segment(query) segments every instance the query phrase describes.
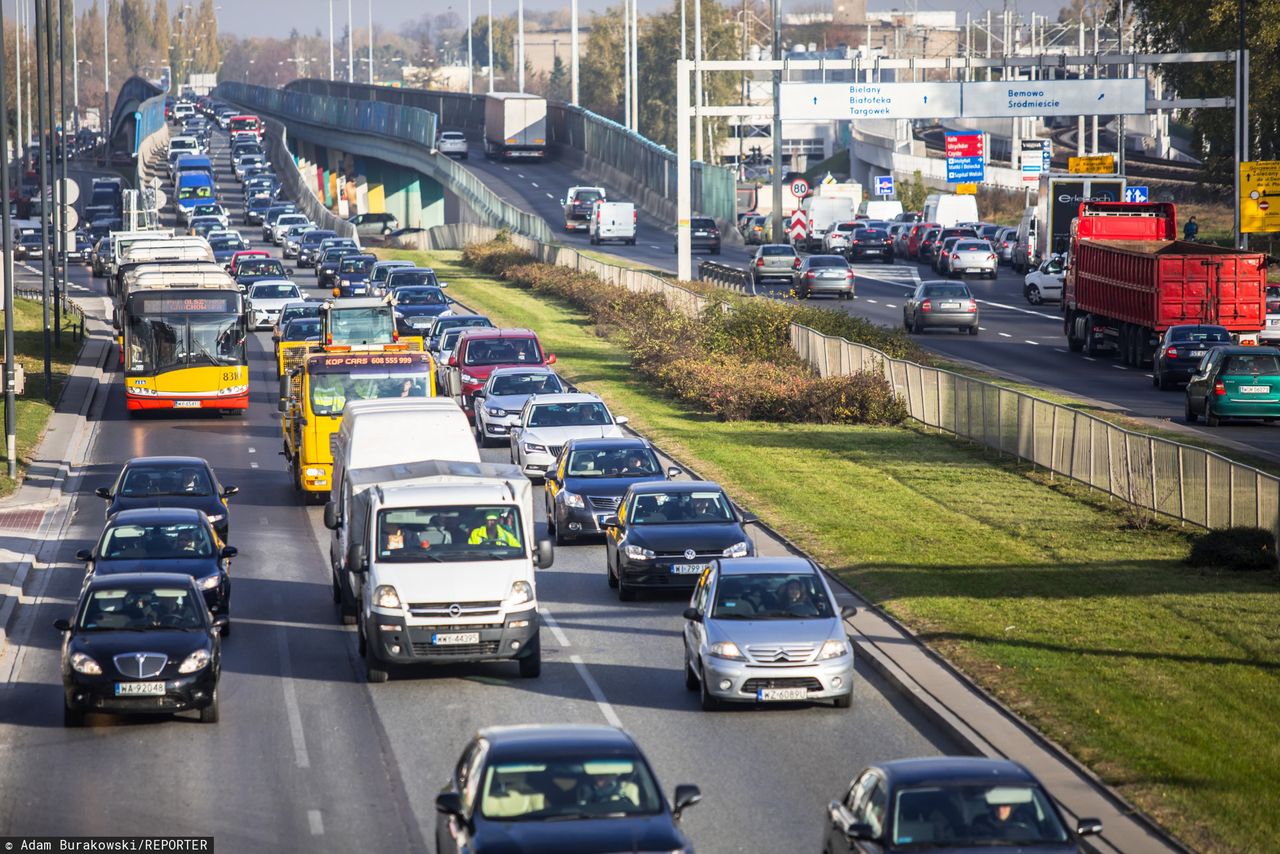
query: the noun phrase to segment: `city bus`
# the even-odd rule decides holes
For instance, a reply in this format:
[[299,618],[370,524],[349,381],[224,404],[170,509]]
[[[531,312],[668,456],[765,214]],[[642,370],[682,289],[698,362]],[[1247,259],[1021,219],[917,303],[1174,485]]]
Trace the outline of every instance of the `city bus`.
[[245,412],[250,399],[243,298],[236,283],[223,273],[221,279],[201,274],[185,274],[180,267],[169,271],[140,274],[126,282],[118,314],[124,363],[126,403],[129,411],[188,409],[211,409],[226,413]]

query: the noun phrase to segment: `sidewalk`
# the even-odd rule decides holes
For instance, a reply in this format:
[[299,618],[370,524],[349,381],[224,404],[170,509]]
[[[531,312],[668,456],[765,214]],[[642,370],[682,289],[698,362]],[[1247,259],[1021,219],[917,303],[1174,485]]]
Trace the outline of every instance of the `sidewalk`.
[[105,393],[110,381],[104,370],[106,359],[114,351],[109,326],[91,314],[87,319],[85,342],[20,487],[15,494],[0,502],[0,657],[4,656],[9,634],[20,611],[18,604],[29,604],[41,574],[41,566],[35,556],[53,531],[60,530],[62,517],[67,509],[63,502],[65,483],[74,472],[75,461],[82,460],[95,424],[87,416],[96,397]]

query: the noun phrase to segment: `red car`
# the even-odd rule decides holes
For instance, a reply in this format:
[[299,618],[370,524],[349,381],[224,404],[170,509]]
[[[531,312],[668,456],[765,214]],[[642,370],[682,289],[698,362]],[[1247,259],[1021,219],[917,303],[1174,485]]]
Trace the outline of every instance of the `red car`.
[[915,223],[910,230],[906,245],[906,254],[908,258],[917,259],[919,256],[920,245],[926,232],[932,228],[941,228],[940,224],[936,223],[922,223]]
[[250,258],[270,258],[271,254],[267,251],[263,250],[242,250],[233,254],[227,266],[228,270],[233,277],[237,274],[237,269],[240,262],[245,259]]
[[457,371],[459,375],[461,404],[468,419],[474,419],[473,394],[484,386],[492,371],[501,367],[542,367],[556,363],[554,354],[544,353],[536,334],[528,329],[503,329],[476,327],[462,333],[447,363],[450,372]]

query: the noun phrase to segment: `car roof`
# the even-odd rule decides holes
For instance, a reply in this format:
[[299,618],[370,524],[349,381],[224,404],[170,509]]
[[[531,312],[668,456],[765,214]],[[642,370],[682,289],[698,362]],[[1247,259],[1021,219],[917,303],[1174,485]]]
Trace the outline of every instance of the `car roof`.
[[723,492],[723,488],[717,482],[703,481],[656,481],[633,485],[632,492],[639,494],[660,493],[687,493],[697,491],[705,491],[714,490]]
[[981,785],[1038,785],[1039,781],[1023,766],[1009,760],[978,757],[945,756],[894,760],[874,766],[880,769],[891,786],[969,782]]
[[531,397],[531,401],[536,405],[551,405],[596,402],[602,402],[597,394],[583,392],[568,392],[570,393],[536,394]]
[[522,725],[486,727],[477,734],[490,745],[490,758],[497,759],[520,757],[533,750],[541,754],[565,751],[597,751],[624,752],[639,755],[639,748],[629,734],[617,728],[603,725]]
[[195,586],[195,580],[193,576],[183,573],[141,572],[93,575],[87,580],[86,591],[105,587],[136,586],[156,587],[166,585]]
[[197,508],[185,507],[144,507],[122,510],[114,515],[107,521],[106,526],[129,524],[163,524],[181,522],[198,522],[206,519],[203,511]]
[[571,439],[566,443],[576,450],[615,450],[652,449],[652,445],[648,440],[638,437],[617,437],[613,438],[577,438]]
[[536,333],[529,329],[524,328],[471,327],[466,329],[464,336],[469,339],[475,339],[482,338],[487,339],[510,338],[537,338]]
[[778,573],[806,573],[817,574],[818,570],[809,559],[793,556],[777,556],[765,557],[761,556],[717,561],[718,568],[721,575],[732,575]]
[[126,468],[141,465],[175,466],[198,465],[208,467],[209,465],[206,459],[194,456],[143,456],[130,459],[125,464]]
[[510,366],[497,368],[491,373],[491,377],[498,377],[506,375],[535,373],[540,374],[554,374],[554,369],[548,366],[540,365],[531,365],[527,367],[517,366]]

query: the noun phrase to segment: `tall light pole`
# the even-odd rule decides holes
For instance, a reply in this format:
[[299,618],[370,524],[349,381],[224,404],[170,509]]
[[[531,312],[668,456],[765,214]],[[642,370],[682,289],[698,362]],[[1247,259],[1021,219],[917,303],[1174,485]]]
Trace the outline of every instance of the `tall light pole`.
[[369,85],[374,85],[374,55],[373,51],[374,35],[372,13],[372,0],[368,0],[368,24],[369,28],[368,39],[368,81]]
[[[780,106],[782,72],[780,68],[773,71],[772,78],[773,112],[772,132],[773,138],[772,200],[773,214],[773,242],[778,244],[785,243],[783,220],[782,202],[782,149],[783,145]],[[781,29],[782,25],[781,0],[773,0],[774,23],[773,40],[773,59],[781,62],[782,56]]]
[[1237,21],[1238,28],[1237,41],[1236,86],[1236,132],[1237,136],[1234,180],[1236,185],[1235,200],[1235,218],[1236,246],[1246,250],[1249,245],[1249,237],[1241,230],[1242,226],[1240,204],[1240,169],[1241,163],[1248,160],[1250,143],[1248,111],[1249,105],[1249,74],[1246,33],[1245,0],[1238,0]]
[[579,105],[579,0],[571,0],[571,94],[570,101],[574,106]]
[[517,75],[518,85],[518,91],[522,93],[525,91],[525,46],[524,23],[524,0],[518,0],[518,23],[516,60],[518,67]]
[[638,0],[632,0],[631,7],[631,55],[630,59],[631,69],[631,79],[632,91],[631,95],[632,109],[632,130],[639,132],[638,63]]
[[630,44],[631,35],[630,30],[630,5],[635,0],[623,0],[623,22],[624,76],[623,80],[624,88],[624,120],[623,124],[629,130],[633,128],[632,118]]
[[336,80],[335,57],[334,7],[334,0],[329,0],[329,59],[330,81]]
[[347,35],[348,49],[348,74],[347,81],[354,84],[354,30],[353,7],[352,0],[347,0],[348,4],[348,31]]
[[73,113],[75,117],[75,125],[78,131],[80,122],[80,113],[78,89],[78,56],[77,15],[75,9],[74,0],[72,0],[71,6],[72,16],[72,53],[73,75]]
[[[0,215],[0,232],[4,234],[2,267],[4,324],[3,337],[4,362],[3,381],[5,408],[4,420],[7,473],[10,478],[16,477],[16,431],[14,366],[15,362],[14,329],[13,323],[14,311],[14,281],[13,248],[10,203],[10,172],[8,158],[8,137],[7,122],[0,120],[0,152],[4,152],[4,168],[0,170],[0,196],[4,200]],[[0,62],[0,105],[7,102],[5,65]],[[0,34],[4,29],[3,5],[0,4]],[[20,21],[15,28],[20,41],[23,32]],[[22,0],[17,3],[17,15],[21,15]],[[21,119],[19,118],[17,136],[21,137]],[[18,104],[21,117],[21,99],[19,91]],[[14,66],[19,70],[21,66],[19,59]]]
[[[50,306],[50,284],[48,251],[49,241],[49,212],[50,204],[46,202],[45,193],[49,186],[49,150],[50,136],[47,132],[50,107],[48,96],[51,82],[51,71],[47,69],[52,57],[51,46],[47,38],[46,0],[35,0],[35,52],[37,60],[37,98],[39,118],[37,124],[40,139],[39,152],[39,188],[38,195],[41,200],[41,233],[45,257],[41,271],[43,316],[44,378],[46,400],[52,402],[52,381],[51,358],[52,341],[49,310]],[[5,207],[9,204],[6,198]]]
[[488,91],[491,93],[495,91],[495,76],[494,61],[493,38],[493,13],[492,0],[488,0],[487,23],[488,72]]
[[[15,48],[16,106],[15,147],[16,159],[20,165],[24,159],[24,143],[22,131],[23,124],[22,51],[22,44],[25,34],[23,19],[23,1],[19,0],[15,5]],[[19,172],[19,185],[21,184],[21,172]],[[5,281],[9,281],[7,272]],[[0,34],[4,28],[0,26]],[[5,233],[9,233],[6,226]]]
[[[700,66],[702,58],[701,11],[701,0],[694,0],[695,5],[694,28],[694,75],[695,79],[694,92],[695,140],[695,160],[700,161],[704,160],[703,141],[703,123],[702,106],[703,98],[701,70]],[[775,4],[781,0],[774,0]]]
[[467,77],[468,85],[468,94],[474,94],[474,62],[472,40],[473,42],[473,17],[472,0],[467,0],[467,53],[468,73]]
[[61,328],[62,298],[65,294],[67,279],[67,260],[68,212],[72,209],[67,199],[69,146],[68,137],[69,124],[66,100],[67,78],[66,70],[68,27],[64,6],[59,1],[58,8],[59,63],[58,86],[58,122],[61,126],[61,165],[59,186],[60,192],[56,193],[58,233],[55,240],[57,251],[54,272],[54,338],[56,346],[61,347]]
[[110,160],[111,120],[109,91],[109,71],[110,57],[108,41],[109,26],[107,0],[102,0],[103,45],[104,109],[103,125],[106,135],[104,163],[109,166]]

